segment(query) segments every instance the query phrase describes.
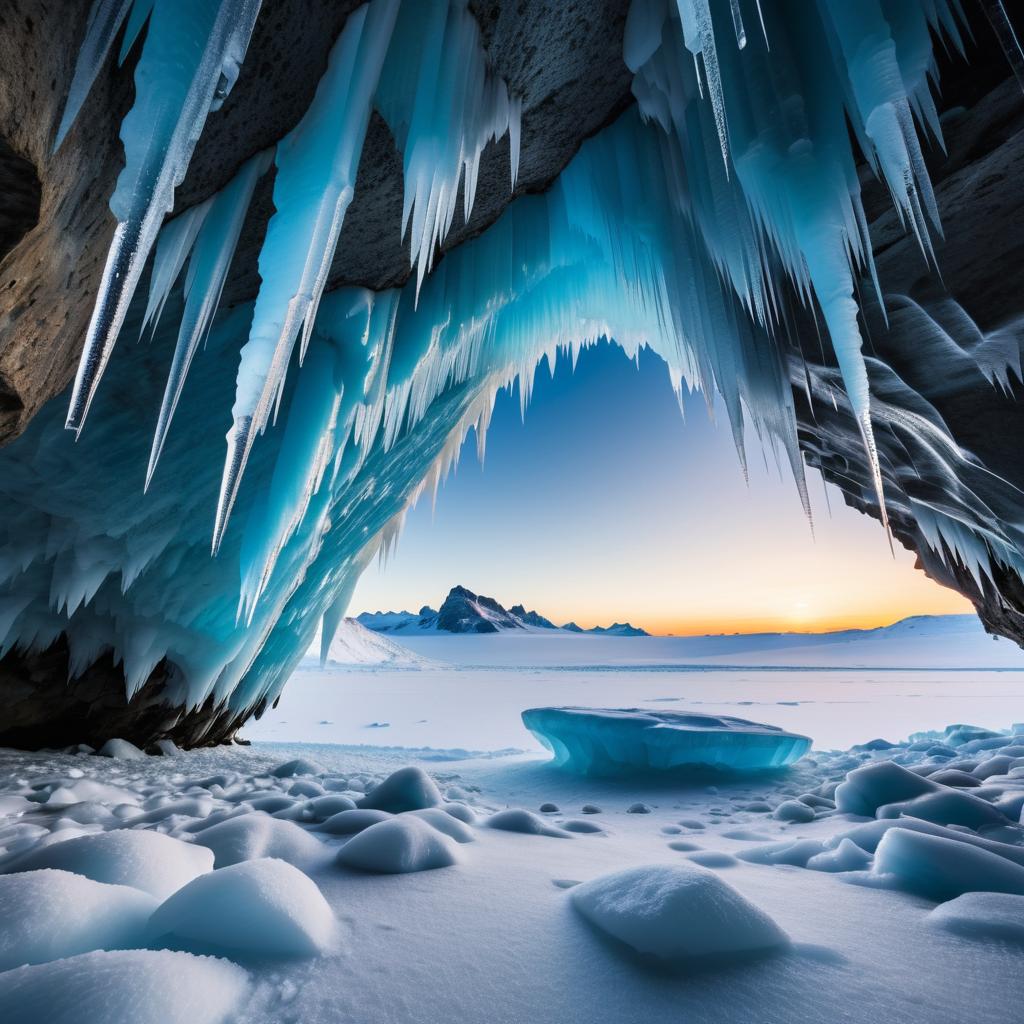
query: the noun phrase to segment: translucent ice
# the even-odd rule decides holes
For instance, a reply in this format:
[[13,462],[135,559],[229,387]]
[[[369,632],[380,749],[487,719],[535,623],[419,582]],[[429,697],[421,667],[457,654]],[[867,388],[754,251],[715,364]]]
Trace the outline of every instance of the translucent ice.
[[650,711],[639,709],[600,709],[567,707],[528,709],[521,714],[525,725],[555,756],[555,764],[585,775],[610,775],[634,772],[659,772],[707,769],[735,771],[756,771],[784,767],[799,759],[810,749],[811,739],[775,727],[734,718],[688,713]]

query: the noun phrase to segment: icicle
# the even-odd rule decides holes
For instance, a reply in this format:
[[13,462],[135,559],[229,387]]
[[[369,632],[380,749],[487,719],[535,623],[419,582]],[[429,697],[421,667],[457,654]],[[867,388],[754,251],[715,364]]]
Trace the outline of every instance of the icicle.
[[53,152],[59,148],[78,115],[100,71],[105,63],[114,39],[134,0],[94,0],[85,29],[85,35],[78,53],[75,69],[62,116],[53,145]]
[[[200,229],[192,251],[184,290],[186,299],[176,344],[151,448],[144,489],[148,489],[154,473],[193,358],[209,329],[218,306],[228,271],[257,180],[268,170],[272,159],[272,151],[265,151],[246,162],[231,181],[212,199],[203,204]],[[162,233],[157,249],[158,262],[165,233],[192,211],[170,223]],[[166,298],[166,291],[160,301],[160,309]]]
[[265,429],[272,406],[279,397],[294,343],[302,331],[300,359],[307,346],[347,208],[354,194],[355,178],[373,98],[398,9],[398,0],[375,0],[352,13],[332,50],[327,69],[302,120],[277,147],[274,193],[275,215],[270,219],[259,262],[262,284],[255,305],[249,339],[241,351],[232,424],[227,436],[228,446],[212,539],[214,554],[219,549],[254,438]]
[[136,102],[120,127],[127,160],[109,204],[118,222],[108,255],[73,388],[65,427],[80,433],[97,386],[108,361],[150,251],[166,213],[173,207],[174,190],[184,176],[218,86],[235,74],[243,58],[260,5],[260,0],[222,0],[218,5],[206,0],[154,0],[147,40],[136,71]]
[[1020,87],[1024,92],[1024,50],[1005,7],[1003,0],[981,0],[981,3],[996,36],[1000,43]]
[[730,0],[731,4],[731,10],[738,49],[743,50],[747,43],[747,38],[740,7],[740,0]]

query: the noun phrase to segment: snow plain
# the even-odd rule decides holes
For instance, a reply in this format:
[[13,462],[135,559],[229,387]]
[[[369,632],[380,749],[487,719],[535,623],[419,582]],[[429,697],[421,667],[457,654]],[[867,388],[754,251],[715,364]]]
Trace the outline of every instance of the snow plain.
[[[80,1004],[101,1021],[209,1020],[211,1024],[407,1024],[693,1022],[700,1024],[935,1024],[1003,1024],[1018,1019],[1021,1002],[1024,752],[1023,674],[1009,672],[807,671],[617,671],[565,665],[557,669],[298,672],[278,712],[247,732],[254,738],[289,724],[306,739],[331,730],[295,713],[329,713],[361,743],[273,743],[136,758],[0,751],[0,903],[18,916],[17,942],[0,943],[9,970],[0,974],[0,1019],[15,1024],[43,1019],[71,1022]],[[556,768],[528,744],[518,711],[531,704],[561,702],[568,688],[575,703],[622,706],[642,692],[652,708],[705,711],[718,707],[789,727],[816,722],[816,750],[784,772],[710,779],[586,778]],[[74,930],[54,935],[60,902],[108,895],[107,911],[63,915]],[[958,728],[909,740],[922,726],[966,721],[1005,730]],[[175,989],[189,987],[208,998],[172,1005]],[[168,857],[167,885],[155,885],[150,870]],[[78,995],[51,997],[54,984]],[[478,752],[450,749],[452,738]]]

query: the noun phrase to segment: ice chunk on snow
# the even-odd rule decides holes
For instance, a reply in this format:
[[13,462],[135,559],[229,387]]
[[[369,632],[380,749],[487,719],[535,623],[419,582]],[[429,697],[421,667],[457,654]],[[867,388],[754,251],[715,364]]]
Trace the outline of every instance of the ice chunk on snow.
[[573,888],[570,897],[575,908],[597,928],[639,952],[667,961],[689,961],[714,958],[730,960],[777,950],[789,941],[784,931],[767,915],[716,874],[693,863],[635,867],[603,876]]
[[358,802],[361,808],[384,810],[394,813],[437,806],[444,801],[434,781],[420,767],[408,766],[393,773],[377,786],[365,797]]
[[455,843],[435,828],[415,816],[405,815],[374,824],[348,841],[338,853],[337,862],[343,866],[370,872],[391,874],[415,872],[446,867],[457,864],[459,857]]
[[488,827],[500,830],[525,834],[562,838],[572,838],[571,833],[550,824],[532,812],[519,808],[511,808],[496,813],[487,820]]
[[222,868],[244,861],[267,857],[281,859],[301,868],[311,867],[326,858],[326,850],[317,839],[292,822],[273,818],[262,812],[257,811],[232,818],[202,830],[196,836],[194,843],[213,851],[215,867]]
[[573,707],[532,708],[521,713],[524,724],[555,756],[555,764],[583,774],[610,775],[640,771],[664,771],[702,769],[752,771],[783,767],[801,758],[811,746],[811,739],[772,726],[730,717],[639,709],[600,709]]
[[811,857],[806,864],[808,869],[829,872],[844,872],[865,870],[871,865],[871,855],[863,850],[849,838],[843,838],[835,849],[828,850]]
[[1024,895],[989,892],[969,892],[938,906],[928,916],[929,923],[972,938],[1010,941],[1024,945]]
[[880,761],[854,770],[848,773],[846,780],[837,787],[835,794],[837,811],[868,817],[874,817],[879,807],[913,799],[924,794],[939,791],[940,786],[891,761]]
[[199,875],[212,869],[214,861],[209,850],[154,831],[122,830],[80,836],[39,849],[31,850],[4,865],[3,872],[35,871],[48,867],[76,873],[98,882],[134,887],[162,900]]
[[968,892],[997,892],[1024,895],[1024,868],[988,851],[953,839],[916,832],[901,828],[892,828],[884,835],[877,848],[873,870],[874,877],[893,885],[934,900],[949,900]]
[[906,816],[943,825],[960,825],[974,829],[987,825],[1007,824],[1007,818],[1001,811],[983,799],[956,789],[948,789],[925,794],[907,801],[884,805],[878,808],[876,814],[879,819]]
[[0,972],[25,964],[43,963],[98,949],[114,949],[141,944],[146,924],[157,904],[155,897],[126,886],[103,884],[67,871],[46,869],[0,876]]
[[48,1024],[207,1024],[222,1024],[239,1006],[249,990],[248,974],[236,964],[210,957],[200,957],[182,952],[130,950],[90,952],[40,965],[22,967],[0,974],[0,1019],[10,1022],[44,1021]]
[[175,893],[153,913],[148,930],[151,941],[171,939],[174,943],[197,944],[202,950],[235,951],[268,956],[314,956],[329,949],[335,932],[335,922],[331,909],[315,884],[303,873],[285,861],[277,859],[256,859],[219,869],[196,879]]
[[795,823],[806,823],[814,820],[815,814],[811,807],[799,800],[786,800],[777,806],[772,815],[776,820]]

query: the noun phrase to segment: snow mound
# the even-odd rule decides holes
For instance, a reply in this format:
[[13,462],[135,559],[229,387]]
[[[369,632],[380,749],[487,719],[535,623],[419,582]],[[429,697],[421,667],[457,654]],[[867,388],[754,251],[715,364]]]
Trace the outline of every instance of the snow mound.
[[1024,868],[988,850],[952,839],[897,827],[886,831],[876,850],[873,873],[878,880],[933,900],[946,901],[969,892],[991,892],[1024,895]]
[[141,943],[146,923],[157,904],[155,897],[126,886],[104,884],[68,871],[45,869],[0,877],[0,972],[25,964],[43,963],[98,949],[121,948]]
[[228,961],[181,952],[132,950],[90,952],[40,965],[25,966],[0,974],[0,1020],[14,1024],[37,1022],[53,1024],[222,1024],[239,1006],[249,989],[247,972]]
[[475,835],[466,823],[441,808],[432,807],[412,811],[406,813],[419,818],[450,838],[461,844],[475,841]]
[[329,949],[335,932],[333,913],[317,886],[303,873],[285,861],[276,859],[256,859],[222,868],[197,878],[169,898],[153,913],[148,929],[149,939],[187,945],[194,943],[204,951],[240,952],[265,956],[314,956]]
[[519,808],[511,808],[496,813],[487,820],[488,827],[504,831],[561,838],[572,838],[571,834],[563,829],[553,826],[537,815],[525,809]]
[[459,859],[456,845],[445,835],[418,817],[409,815],[394,818],[372,825],[349,840],[338,853],[337,862],[343,866],[369,872],[389,874],[407,873],[446,867],[456,864]]
[[971,892],[960,896],[935,908],[928,916],[929,923],[971,938],[989,940],[1009,941],[1024,945],[1024,895],[989,892]]
[[815,814],[811,807],[799,800],[786,800],[776,807],[772,816],[777,820],[792,823],[807,823],[814,820]]
[[418,670],[442,668],[443,664],[421,656],[387,636],[368,628],[355,618],[344,618],[340,623],[323,662],[333,665],[348,667]]
[[373,825],[391,818],[390,812],[370,809],[354,809],[339,811],[320,824],[315,830],[333,835],[352,835],[362,831]]
[[777,950],[789,942],[784,931],[767,915],[716,874],[695,864],[639,866],[603,876],[573,888],[570,897],[576,909],[596,928],[638,952],[665,961],[733,960]]
[[199,875],[212,869],[214,860],[209,850],[154,831],[122,830],[85,835],[29,851],[4,865],[3,872],[23,872],[51,868],[75,873],[98,882],[135,888],[162,900]]
[[983,799],[958,789],[947,789],[924,794],[907,801],[884,805],[877,809],[876,814],[879,819],[909,817],[942,825],[958,825],[973,829],[989,825],[1006,824],[1007,818],[1001,811]]
[[277,858],[301,868],[311,867],[324,860],[326,853],[321,843],[314,837],[292,822],[273,818],[263,812],[253,812],[222,821],[196,834],[195,843],[212,851],[216,868],[222,868],[245,861],[263,858]]
[[321,775],[321,768],[313,762],[302,758],[285,762],[275,768],[271,773],[276,778],[290,778],[301,775]]
[[437,806],[443,802],[443,798],[438,788],[429,775],[417,766],[409,766],[395,771],[378,785],[366,796],[359,801],[359,808],[382,810],[395,813]]
[[572,707],[549,707],[524,710],[521,717],[526,726],[554,755],[556,765],[586,775],[616,775],[625,773],[704,769],[736,771],[755,771],[782,767],[799,759],[810,749],[811,739],[778,728],[731,717],[637,709],[599,709]]
[[145,759],[147,755],[143,751],[127,740],[117,738],[113,738],[106,741],[97,752],[98,755],[116,759],[129,760]]

